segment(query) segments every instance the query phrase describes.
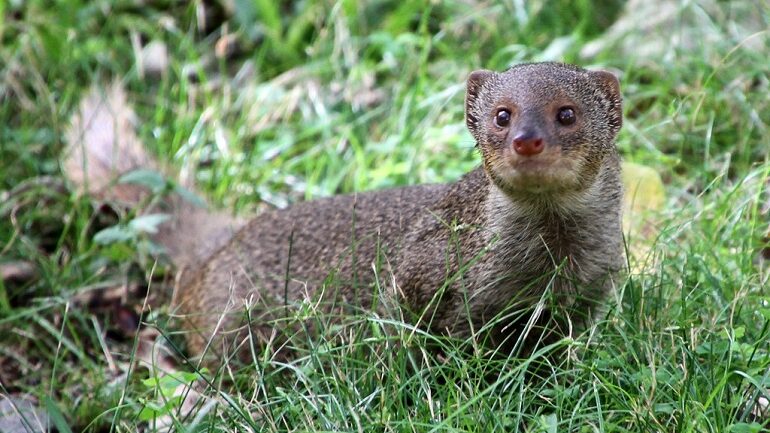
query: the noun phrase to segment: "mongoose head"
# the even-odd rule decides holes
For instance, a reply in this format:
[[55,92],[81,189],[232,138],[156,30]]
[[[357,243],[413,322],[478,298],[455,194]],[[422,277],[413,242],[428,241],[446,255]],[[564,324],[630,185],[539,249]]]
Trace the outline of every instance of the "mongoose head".
[[466,100],[466,122],[482,154],[485,170],[494,184],[508,195],[517,196],[576,192],[592,184],[606,156],[615,152],[615,138],[622,124],[621,95],[617,78],[607,71],[590,71],[574,66],[556,63],[535,63],[515,66],[501,73],[484,70],[472,72],[468,78]]

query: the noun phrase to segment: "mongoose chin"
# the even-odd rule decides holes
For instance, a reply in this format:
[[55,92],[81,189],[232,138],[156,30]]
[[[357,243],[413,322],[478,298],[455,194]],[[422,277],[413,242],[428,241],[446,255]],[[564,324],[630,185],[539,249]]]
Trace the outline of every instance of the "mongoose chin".
[[[599,310],[623,263],[620,164],[614,141],[622,123],[621,97],[618,80],[611,74],[558,63],[521,64],[503,72],[475,71],[468,78],[465,104],[466,122],[481,155],[482,166],[449,184],[413,186],[326,198],[265,212],[246,222],[221,213],[205,211],[173,195],[160,205],[174,217],[156,236],[180,271],[172,305],[186,333],[188,347],[194,354],[213,357],[239,349],[248,334],[264,341],[272,340],[286,315],[292,316],[302,301],[310,299],[327,312],[374,309],[381,315],[395,314],[429,331],[482,342],[482,346],[506,353],[521,351],[585,325]],[[106,94],[87,97],[72,120],[69,136],[71,150],[63,165],[71,180],[98,198],[136,203],[145,193],[125,184],[112,185],[104,178],[142,167],[158,168],[139,143],[129,125],[132,114],[119,87]],[[244,305],[250,307],[249,329],[244,324]]]

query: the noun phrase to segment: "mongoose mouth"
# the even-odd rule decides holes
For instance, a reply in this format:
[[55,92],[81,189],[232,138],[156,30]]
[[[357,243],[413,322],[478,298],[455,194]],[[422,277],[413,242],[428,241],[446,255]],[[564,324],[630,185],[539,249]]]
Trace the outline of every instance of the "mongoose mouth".
[[558,164],[558,160],[555,160],[551,158],[520,158],[515,161],[509,161],[509,163],[513,169],[523,172],[537,171],[550,169],[554,164]]
[[545,152],[533,157],[522,157],[513,153],[507,155],[491,168],[496,172],[496,178],[505,185],[498,185],[505,190],[525,191],[534,193],[553,192],[562,192],[580,187],[577,163],[573,159],[563,157],[560,152]]

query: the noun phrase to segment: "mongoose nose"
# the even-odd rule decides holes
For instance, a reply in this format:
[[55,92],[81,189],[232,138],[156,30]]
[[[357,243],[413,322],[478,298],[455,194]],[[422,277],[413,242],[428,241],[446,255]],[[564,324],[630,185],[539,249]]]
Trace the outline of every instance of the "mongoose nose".
[[513,147],[517,154],[524,156],[531,156],[536,155],[542,152],[544,148],[544,144],[542,138],[536,136],[530,133],[519,133],[513,140]]

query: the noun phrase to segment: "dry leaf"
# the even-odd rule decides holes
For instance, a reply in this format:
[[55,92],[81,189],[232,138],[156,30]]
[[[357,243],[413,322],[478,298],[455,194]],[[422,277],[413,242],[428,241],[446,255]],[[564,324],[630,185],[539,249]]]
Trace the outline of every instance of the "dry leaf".
[[657,212],[662,209],[665,201],[665,191],[663,183],[658,173],[650,167],[624,161],[622,168],[622,179],[624,187],[623,228],[629,247],[632,262],[645,259],[651,245],[655,240],[658,234],[658,230],[655,217]]
[[32,280],[37,274],[37,269],[33,263],[25,261],[11,261],[13,262],[0,263],[0,279],[5,282],[26,282]]

